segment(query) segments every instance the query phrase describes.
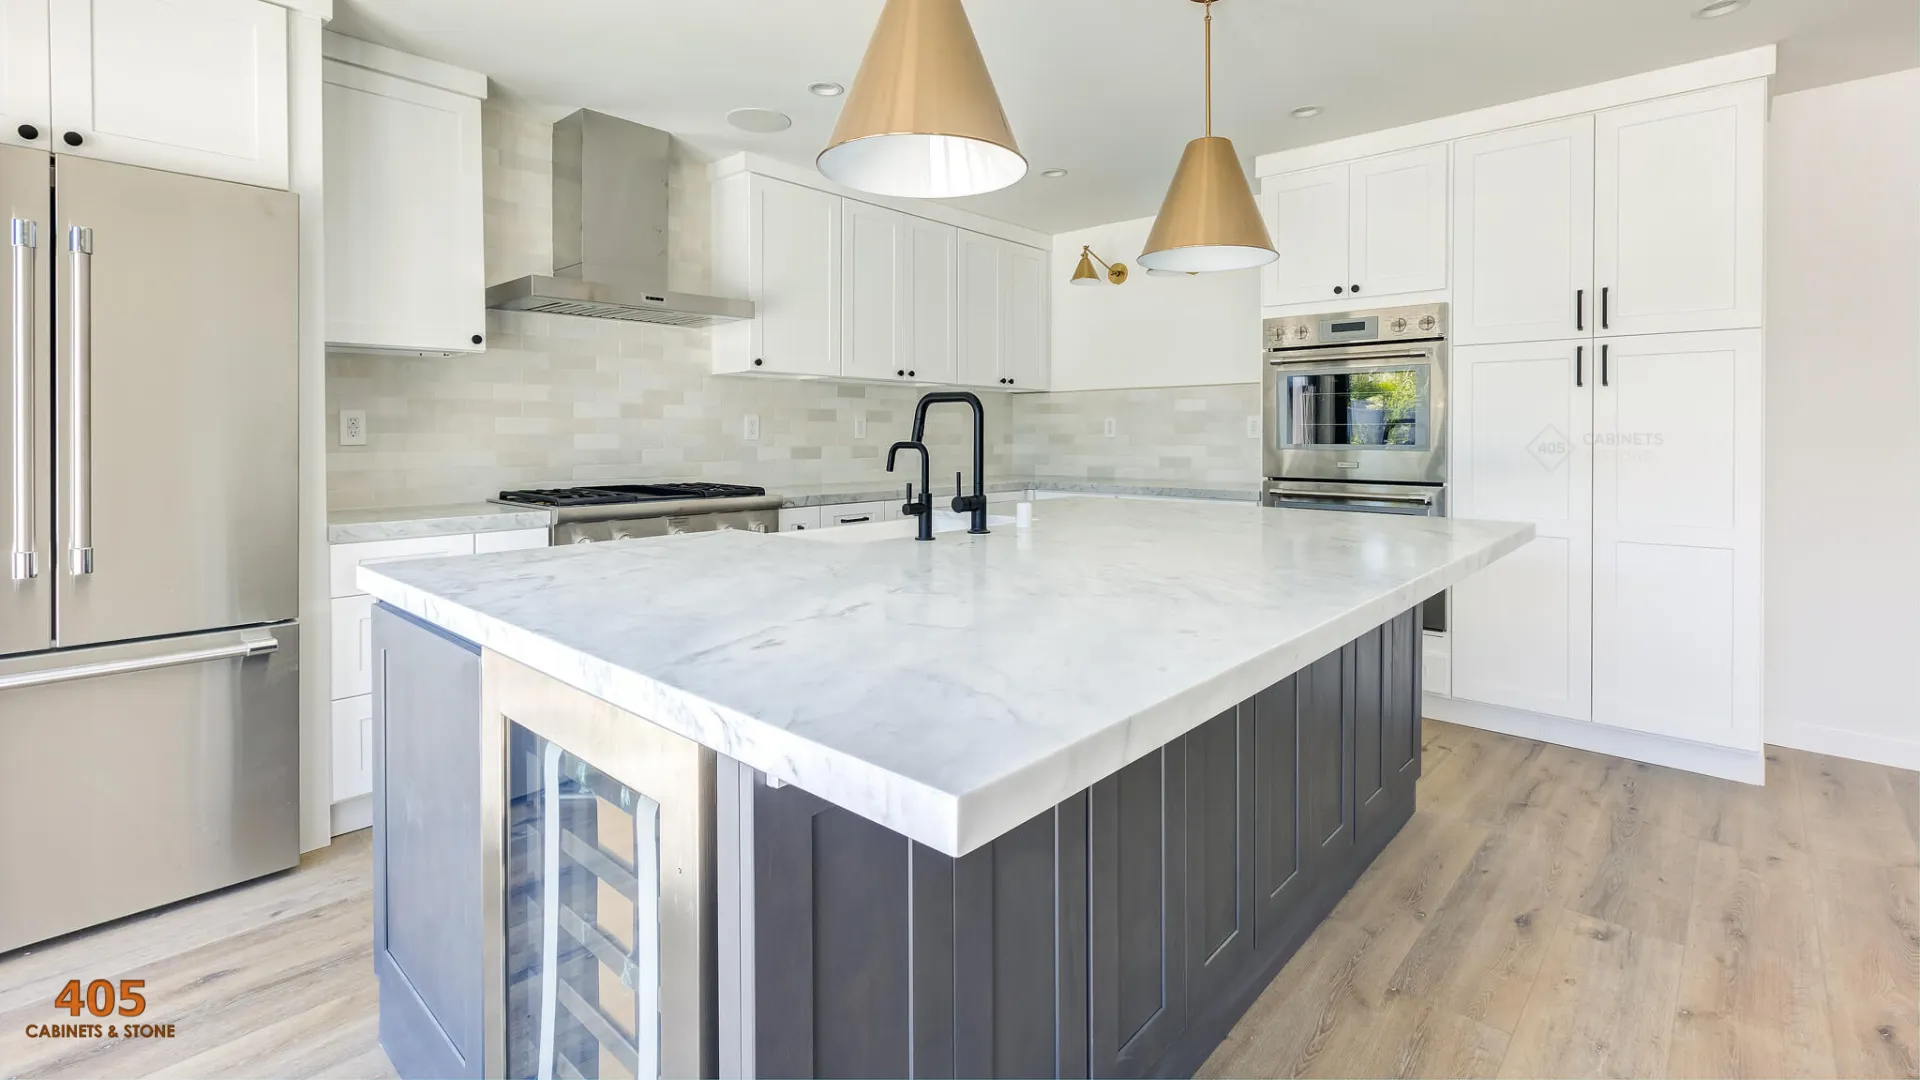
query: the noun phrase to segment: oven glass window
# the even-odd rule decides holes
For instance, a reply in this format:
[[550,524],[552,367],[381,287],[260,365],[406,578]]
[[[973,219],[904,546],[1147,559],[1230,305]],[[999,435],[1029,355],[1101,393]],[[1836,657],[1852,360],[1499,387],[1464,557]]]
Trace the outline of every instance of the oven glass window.
[[1426,364],[1362,370],[1344,369],[1303,370],[1276,380],[1280,445],[1301,448],[1371,447],[1385,449],[1428,450],[1429,444],[1430,399]]

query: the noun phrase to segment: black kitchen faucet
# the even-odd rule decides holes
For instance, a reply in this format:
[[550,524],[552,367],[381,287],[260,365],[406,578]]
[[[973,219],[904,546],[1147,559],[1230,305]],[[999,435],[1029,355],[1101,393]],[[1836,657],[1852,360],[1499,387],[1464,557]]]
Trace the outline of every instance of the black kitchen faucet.
[[924,444],[916,441],[901,441],[895,443],[889,448],[887,458],[887,471],[894,471],[897,452],[903,449],[917,451],[921,457],[921,496],[917,501],[914,497],[914,485],[909,481],[906,487],[906,501],[901,508],[903,514],[918,518],[917,541],[933,541],[933,505],[930,487],[930,456]]
[[945,403],[968,404],[973,412],[973,495],[961,495],[960,473],[956,470],[956,493],[951,503],[954,512],[971,512],[970,534],[987,534],[987,503],[984,491],[984,411],[980,400],[974,393],[962,391],[932,392],[923,396],[916,406],[911,440],[924,446],[924,430],[927,411],[931,405]]

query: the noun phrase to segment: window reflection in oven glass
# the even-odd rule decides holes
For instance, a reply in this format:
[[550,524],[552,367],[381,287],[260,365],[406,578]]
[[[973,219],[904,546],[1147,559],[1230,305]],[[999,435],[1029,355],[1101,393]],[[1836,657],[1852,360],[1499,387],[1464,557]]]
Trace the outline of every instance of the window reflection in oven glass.
[[1287,445],[1302,447],[1340,447],[1425,448],[1428,396],[1423,367],[1384,370],[1306,373],[1287,376],[1277,389]]

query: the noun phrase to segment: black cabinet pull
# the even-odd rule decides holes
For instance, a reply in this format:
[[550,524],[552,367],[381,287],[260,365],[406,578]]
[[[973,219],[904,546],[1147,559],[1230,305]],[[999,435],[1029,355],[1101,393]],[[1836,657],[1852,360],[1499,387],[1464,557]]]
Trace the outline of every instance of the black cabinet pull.
[[31,141],[36,140],[39,136],[39,131],[34,125],[28,124],[21,124],[17,129],[18,135],[24,140]]
[[471,338],[472,344],[479,345],[483,343],[483,335],[479,334],[474,334]]
[[1584,330],[1584,289],[1576,289],[1576,330]]
[[1601,319],[1602,329],[1608,329],[1610,324],[1609,309],[1609,299],[1610,287],[1603,287],[1601,291]]
[[897,376],[904,377],[906,373],[905,369],[897,369],[896,374]]
[[1584,346],[1576,346],[1576,386],[1580,387],[1584,385],[1583,374]]
[[1350,286],[1349,291],[1354,294],[1358,294],[1361,290],[1360,284],[1354,284]]
[[916,372],[913,370],[908,370],[906,374],[909,377],[916,377]]
[[753,362],[754,366],[758,367],[763,365],[763,358],[755,358]]
[[1603,343],[1601,355],[1602,362],[1601,369],[1602,381],[1601,386],[1610,386],[1609,369],[1609,359],[1610,345]]
[[1343,286],[1334,286],[1333,292],[1337,295],[1343,294],[1344,290]]
[[64,142],[68,145],[74,147],[82,146],[84,139],[78,131],[66,131],[62,137]]
[[1006,381],[1008,385],[1014,385],[1015,381],[1013,378],[1009,377]]

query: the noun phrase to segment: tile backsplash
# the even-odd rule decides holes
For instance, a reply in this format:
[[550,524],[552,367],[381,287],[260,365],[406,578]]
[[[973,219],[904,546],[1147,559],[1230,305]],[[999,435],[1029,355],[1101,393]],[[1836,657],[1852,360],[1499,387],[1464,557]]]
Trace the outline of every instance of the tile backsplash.
[[[887,445],[908,436],[919,388],[712,375],[709,331],[515,312],[487,313],[488,351],[470,356],[419,357],[331,353],[328,363],[329,432],[343,407],[368,413],[367,445],[328,449],[329,507],[353,509],[474,501],[512,487],[616,479],[719,480],[766,486],[904,484],[908,467],[889,478],[884,468]],[[1259,440],[1246,437],[1246,417],[1259,412],[1258,386],[1248,385],[1011,396],[986,392],[989,475],[1037,475],[1145,482],[1244,482],[1259,477]],[[510,107],[490,102],[482,113],[487,282],[551,270],[550,125]],[[677,143],[670,181],[669,288],[702,293],[710,288],[710,199],[705,165]],[[926,439],[934,455],[937,492],[947,490],[937,474],[967,465],[971,450],[966,411],[944,407],[931,415]],[[745,438],[746,417],[758,417],[758,439]],[[1115,437],[1103,434],[1107,417],[1115,419]],[[865,438],[854,437],[858,419],[866,421]]]

